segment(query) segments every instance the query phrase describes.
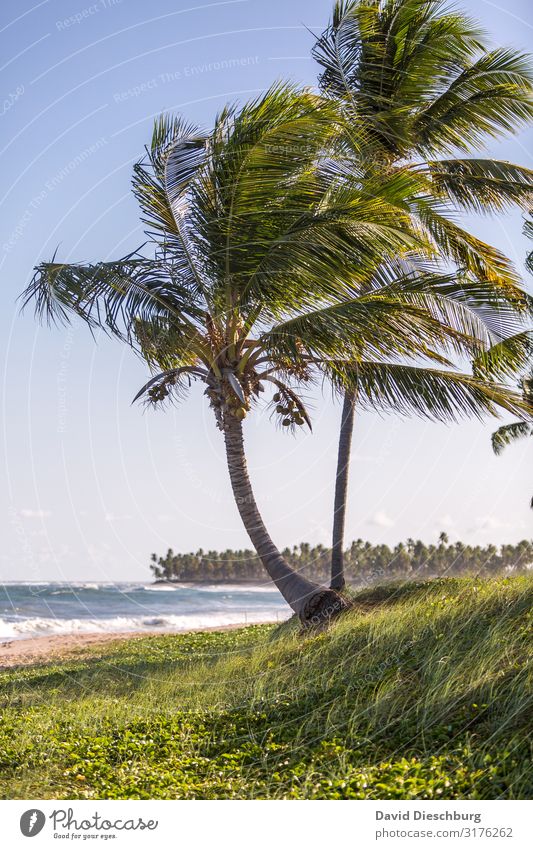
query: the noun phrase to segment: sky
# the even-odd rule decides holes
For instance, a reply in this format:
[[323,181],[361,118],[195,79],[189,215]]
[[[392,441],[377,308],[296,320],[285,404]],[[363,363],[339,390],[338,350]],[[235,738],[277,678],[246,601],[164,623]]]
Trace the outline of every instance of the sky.
[[[93,339],[84,325],[56,329],[38,326],[30,310],[21,316],[17,299],[31,277],[33,266],[54,253],[67,262],[117,259],[145,241],[130,187],[132,164],[142,156],[155,117],[162,112],[180,113],[207,129],[224,103],[251,99],[280,78],[313,87],[318,71],[309,55],[314,35],[324,29],[332,7],[329,0],[234,0],[207,3],[190,0],[40,0],[3,0],[0,8],[1,80],[0,133],[0,343],[2,350],[2,435],[0,511],[0,580],[146,580],[151,552],[250,547],[231,496],[221,436],[199,387],[184,404],[166,411],[148,411],[130,402],[148,376],[146,367],[125,347],[103,338]],[[527,507],[533,491],[532,447],[524,440],[495,458],[489,443],[496,421],[443,425],[364,412],[356,419],[346,540],[360,538],[392,544],[408,536],[434,542],[441,530],[468,543],[504,543],[531,537],[533,514]],[[304,541],[329,545],[340,406],[320,388],[310,399],[315,431],[291,437],[275,428],[266,412],[259,411],[244,423],[250,471],[260,508],[274,541],[282,547]],[[477,0],[463,0],[461,7],[483,22],[496,43],[526,50],[532,43],[527,0],[508,0],[501,4]],[[528,248],[519,213],[497,219],[466,219],[473,232],[507,252],[528,281],[523,262]],[[531,131],[490,146],[491,155],[532,167]]]

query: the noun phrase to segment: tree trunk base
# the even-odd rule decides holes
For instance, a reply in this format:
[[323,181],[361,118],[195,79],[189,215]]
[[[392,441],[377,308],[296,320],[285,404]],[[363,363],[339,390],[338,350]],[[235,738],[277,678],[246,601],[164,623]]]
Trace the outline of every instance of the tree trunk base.
[[300,620],[304,629],[316,629],[320,630],[326,627],[330,621],[352,607],[351,603],[340,595],[335,590],[324,588],[311,595],[299,615]]

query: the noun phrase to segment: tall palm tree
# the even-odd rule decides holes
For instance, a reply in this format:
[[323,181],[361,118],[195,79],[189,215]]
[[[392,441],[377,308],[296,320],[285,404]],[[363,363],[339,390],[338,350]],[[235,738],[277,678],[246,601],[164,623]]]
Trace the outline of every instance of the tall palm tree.
[[[73,314],[133,347],[156,373],[137,394],[156,404],[181,397],[192,381],[200,381],[224,438],[230,479],[239,513],[262,563],[290,606],[304,622],[315,622],[343,609],[345,603],[334,591],[318,586],[290,568],[270,537],[256,503],[246,467],[242,423],[269,384],[275,389],[273,413],[287,430],[310,422],[299,389],[326,372],[340,384],[353,380],[356,353],[359,385],[364,394],[364,376],[379,365],[379,358],[413,354],[423,343],[428,358],[443,363],[435,348],[445,344],[472,349],[469,334],[447,326],[426,306],[413,281],[405,280],[403,298],[381,292],[349,297],[356,283],[367,277],[378,256],[399,254],[416,239],[408,227],[408,217],[386,197],[386,187],[370,202],[349,179],[336,179],[335,170],[324,155],[338,131],[338,115],[334,104],[307,92],[280,86],[239,110],[224,109],[209,136],[177,119],[158,120],[146,157],[134,167],[133,189],[141,208],[152,256],[136,251],[116,261],[91,264],[40,263],[26,291],[23,304],[33,301],[40,320],[67,322]],[[519,396],[492,382],[435,369],[427,397],[428,406],[492,412],[498,405],[515,414],[523,408]],[[395,380],[394,366],[382,364],[382,403],[387,403],[387,387]]]
[[[516,203],[527,207],[533,188],[533,172],[510,163],[481,158],[459,158],[458,153],[482,149],[486,140],[514,131],[533,117],[532,85],[533,75],[529,58],[506,49],[488,49],[486,36],[472,20],[437,0],[337,0],[330,25],[314,45],[313,54],[322,69],[319,86],[324,94],[342,103],[348,126],[357,128],[358,144],[352,147],[349,130],[344,138],[347,166],[366,177],[368,173],[388,171],[413,182],[411,213],[430,236],[442,257],[501,291],[517,285],[517,277],[507,259],[498,251],[469,234],[454,221],[455,211],[493,212]],[[331,587],[343,587],[343,544],[351,438],[357,397],[355,390],[344,393],[335,491]],[[491,305],[491,300],[474,305],[477,311]],[[463,298],[460,285],[450,297]]]

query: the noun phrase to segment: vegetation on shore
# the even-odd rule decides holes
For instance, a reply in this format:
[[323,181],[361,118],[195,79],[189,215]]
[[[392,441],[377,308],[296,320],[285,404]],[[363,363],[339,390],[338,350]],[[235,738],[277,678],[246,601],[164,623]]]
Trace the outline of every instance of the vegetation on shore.
[[2,716],[0,723],[0,793],[3,798],[252,798],[489,799],[530,797],[533,792],[527,727],[532,691],[527,667],[533,579],[527,575],[502,579],[445,579],[369,589],[355,596],[356,606],[319,635],[300,635],[294,621],[281,627],[255,626],[229,632],[138,638],[87,649],[70,659],[3,672],[0,677]]
[[[392,547],[382,544],[374,544],[358,539],[344,552],[345,573],[348,583],[357,586],[398,579],[422,579],[445,576],[454,577],[467,575],[489,577],[512,571],[514,575],[526,571],[533,563],[533,540],[523,540],[516,544],[476,546],[468,545],[462,542],[449,543],[445,533],[441,533],[438,544],[427,544],[419,540],[409,539]],[[153,554],[150,568],[155,579],[162,581],[216,583],[221,582],[265,582],[266,578],[260,559],[253,550],[199,551],[187,553],[175,553],[169,548],[165,556]],[[312,546],[306,542],[291,548],[286,548],[281,553],[290,566],[312,580],[327,583],[330,577],[331,551],[320,544]]]

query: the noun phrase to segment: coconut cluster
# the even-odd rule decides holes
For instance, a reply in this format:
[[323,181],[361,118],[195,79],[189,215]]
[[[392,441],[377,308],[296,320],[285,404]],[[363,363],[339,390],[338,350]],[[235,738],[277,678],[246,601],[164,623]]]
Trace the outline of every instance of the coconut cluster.
[[166,377],[157,384],[148,390],[147,394],[150,400],[154,404],[165,400],[170,393],[172,388],[176,383],[176,378],[172,376]]
[[[211,383],[204,393],[209,399],[210,405],[214,411],[218,427],[222,430],[225,416],[230,416],[242,422],[250,410],[253,397],[264,391],[257,375],[253,374],[240,375],[238,382],[241,398],[237,393],[230,380],[226,377]],[[238,379],[233,375],[234,381]]]
[[283,416],[281,423],[284,427],[288,427],[292,425],[302,426],[305,422],[298,405],[294,400],[286,396],[282,398],[282,396],[279,392],[274,394],[273,401],[276,402],[276,412]]

